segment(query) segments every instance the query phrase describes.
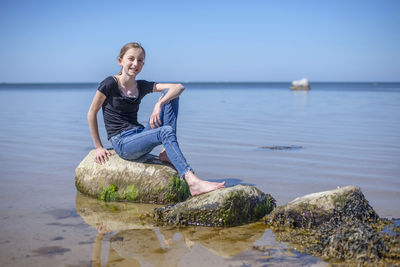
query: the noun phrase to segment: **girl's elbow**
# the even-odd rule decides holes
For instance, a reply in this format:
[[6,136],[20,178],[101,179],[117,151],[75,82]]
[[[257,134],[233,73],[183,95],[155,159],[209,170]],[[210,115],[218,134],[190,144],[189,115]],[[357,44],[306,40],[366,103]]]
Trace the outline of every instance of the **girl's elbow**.
[[94,119],[96,117],[97,113],[92,110],[89,110],[87,114],[87,118],[89,122],[90,121]]
[[185,88],[182,84],[178,83],[180,84],[177,84],[177,87],[180,93],[182,93],[185,89]]

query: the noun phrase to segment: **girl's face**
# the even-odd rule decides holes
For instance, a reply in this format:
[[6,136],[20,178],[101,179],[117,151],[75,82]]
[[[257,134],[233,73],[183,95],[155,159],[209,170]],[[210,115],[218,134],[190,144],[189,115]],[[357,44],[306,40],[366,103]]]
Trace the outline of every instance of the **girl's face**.
[[126,51],[126,52],[122,58],[118,58],[118,62],[119,64],[122,68],[122,73],[125,73],[126,75],[135,77],[139,74],[143,67],[144,63],[145,56],[143,50],[139,48],[130,48],[130,49]]

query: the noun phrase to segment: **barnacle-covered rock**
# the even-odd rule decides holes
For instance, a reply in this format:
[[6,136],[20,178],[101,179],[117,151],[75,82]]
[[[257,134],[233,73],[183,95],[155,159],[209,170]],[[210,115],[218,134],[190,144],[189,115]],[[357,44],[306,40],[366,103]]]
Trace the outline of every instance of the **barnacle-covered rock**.
[[347,186],[342,188],[310,194],[302,197],[297,198],[287,204],[277,208],[265,218],[265,222],[270,225],[279,226],[284,226],[296,228],[298,227],[305,228],[313,228],[322,224],[332,219],[333,216],[340,214],[340,218],[335,218],[341,220],[347,220],[352,218],[363,221],[376,221],[379,217],[367,201],[359,188],[354,186]]
[[184,202],[155,209],[155,219],[158,224],[189,225],[216,226],[230,226],[239,225],[255,221],[272,211],[276,206],[274,198],[270,195],[264,193],[255,187],[246,185],[237,185],[232,187],[222,188],[208,193],[193,197]]
[[265,223],[273,228],[277,241],[283,241],[288,243],[299,251],[322,257],[326,260],[334,262],[340,261],[344,264],[351,266],[385,266],[389,264],[400,264],[399,250],[400,246],[400,235],[394,234],[387,230],[383,231],[384,227],[391,222],[379,218],[364,196],[359,188],[352,186],[348,186],[337,189],[308,195],[294,200],[286,205],[276,208],[272,213],[265,217]]
[[177,172],[169,165],[163,163],[155,156],[148,154],[135,161],[124,160],[117,155],[114,150],[110,150],[111,154],[108,161],[101,165],[94,162],[95,150],[91,150],[75,170],[75,183],[76,187],[81,193],[106,201],[124,201],[146,203],[153,203],[166,204],[175,203],[186,200],[190,195],[189,189],[186,181],[180,180]]

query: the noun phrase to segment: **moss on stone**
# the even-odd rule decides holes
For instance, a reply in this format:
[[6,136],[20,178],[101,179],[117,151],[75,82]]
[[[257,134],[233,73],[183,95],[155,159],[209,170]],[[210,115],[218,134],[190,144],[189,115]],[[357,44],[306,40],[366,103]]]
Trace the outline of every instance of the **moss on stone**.
[[86,187],[82,185],[80,181],[76,180],[75,183],[78,191],[87,195],[92,196],[104,201],[124,201],[140,203],[153,203],[168,204],[181,202],[187,199],[190,195],[189,187],[186,181],[182,180],[178,177],[173,176],[166,187],[162,187],[161,185],[150,186],[140,181],[126,186],[113,183],[107,187],[99,185],[97,191],[92,193],[85,189]]
[[249,218],[253,217],[250,211],[252,211],[251,206],[250,207],[251,202],[245,197],[241,191],[231,192],[229,196],[226,201],[226,203],[222,211],[222,221],[225,226],[232,225],[239,225],[243,223],[249,219]]
[[190,195],[189,187],[186,181],[182,179],[182,180],[178,177],[172,177],[168,185],[166,190],[165,197],[168,203],[181,202],[186,200]]
[[90,195],[89,191],[84,187],[86,186],[83,186],[80,180],[76,179],[75,180],[75,185],[78,191],[84,194],[89,195]]
[[258,203],[254,208],[254,213],[256,217],[256,218],[260,218],[271,212],[274,208],[273,204],[273,200],[269,197],[267,196],[265,199],[264,203]]
[[119,200],[119,196],[116,185],[112,184],[105,188],[99,195],[99,199],[105,201],[115,201]]
[[137,201],[139,195],[139,191],[137,187],[134,187],[136,186],[132,184],[127,187],[123,193],[123,199],[125,200],[134,202]]
[[271,196],[267,194],[264,201],[258,204],[256,199],[249,198],[244,195],[242,191],[238,191],[236,192],[231,192],[229,196],[226,201],[226,203],[221,211],[221,218],[224,226],[229,226],[238,225],[256,220],[261,218],[265,215],[271,212],[276,206],[275,201]]
[[[239,225],[257,220],[263,217],[265,213],[269,212],[276,206],[275,201],[269,194],[264,194],[261,191],[250,186],[237,185],[231,188],[224,188],[194,197],[184,202],[179,203],[175,205],[168,205],[161,208],[155,209],[155,220],[158,225],[182,225],[211,226],[234,226]],[[257,208],[257,204],[261,204]]]

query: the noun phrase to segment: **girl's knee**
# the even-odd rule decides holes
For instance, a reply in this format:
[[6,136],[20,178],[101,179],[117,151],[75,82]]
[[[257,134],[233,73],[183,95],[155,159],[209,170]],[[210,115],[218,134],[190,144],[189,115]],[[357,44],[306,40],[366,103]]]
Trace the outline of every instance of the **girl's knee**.
[[[175,98],[167,102],[174,103],[178,103],[179,101],[179,96]],[[162,98],[168,93],[169,89],[165,89],[161,94],[161,98]]]
[[167,136],[173,134],[175,134],[173,128],[169,125],[164,125],[163,127],[162,125],[160,131],[163,136]]
[[161,137],[161,141],[163,144],[166,140],[175,141],[176,139],[176,134],[174,130],[171,126],[167,125],[163,126],[161,126],[160,133]]

